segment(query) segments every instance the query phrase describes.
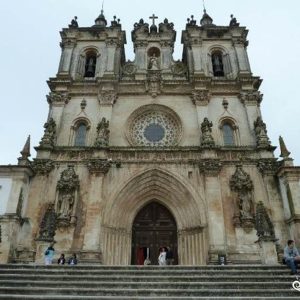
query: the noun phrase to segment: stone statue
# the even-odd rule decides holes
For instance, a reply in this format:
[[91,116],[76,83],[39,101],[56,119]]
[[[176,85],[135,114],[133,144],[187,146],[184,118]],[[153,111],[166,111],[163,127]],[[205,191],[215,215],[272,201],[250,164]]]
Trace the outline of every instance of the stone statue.
[[56,124],[52,117],[51,119],[50,117],[49,121],[44,124],[44,129],[45,127],[44,133],[44,137],[43,135],[42,139],[40,143],[40,146],[44,146],[53,147],[56,135]]
[[253,218],[251,194],[249,191],[241,191],[238,196],[239,200],[240,212],[241,216],[243,219],[247,219],[247,218],[251,219]]
[[254,129],[256,137],[257,142],[257,146],[261,148],[267,148],[270,146],[270,142],[268,137],[267,134],[266,124],[265,124],[260,116],[258,116],[256,120],[255,122],[254,120]]
[[73,212],[77,202],[77,198],[79,186],[79,180],[78,176],[75,172],[73,165],[68,165],[68,168],[62,172],[59,180],[57,184],[56,203],[55,209],[57,217],[57,226],[61,227],[65,227],[71,225],[73,219],[77,217],[74,216],[75,213]]
[[159,70],[158,62],[158,58],[156,56],[154,52],[153,54],[150,58],[149,67],[150,70]]
[[230,15],[231,18],[229,26],[231,27],[235,26],[239,26],[239,23],[237,23],[237,19],[233,16],[233,14]]
[[96,147],[107,147],[109,143],[109,132],[110,134],[109,126],[109,122],[104,116],[101,121],[98,125],[97,127],[97,131],[98,135],[95,144]]
[[256,209],[256,224],[257,236],[258,236],[260,240],[275,241],[275,235],[274,226],[271,220],[263,203],[261,201],[257,204]]
[[54,204],[50,203],[52,204],[49,204],[41,222],[40,227],[39,237],[38,240],[46,241],[50,242],[54,240],[55,233],[56,227],[56,214],[54,208]]
[[71,24],[69,24],[69,28],[78,28],[77,16],[75,16],[73,20],[72,18]]
[[74,194],[72,193],[67,193],[65,194],[60,194],[58,200],[57,207],[56,212],[57,210],[58,217],[67,218],[68,218],[71,216],[74,204]]
[[201,125],[201,133],[202,131],[201,144],[203,146],[211,146],[215,145],[215,143],[212,136],[212,126],[213,126],[212,122],[209,122],[208,118],[205,117]]
[[234,201],[234,205],[235,213],[233,218],[235,226],[242,226],[246,232],[250,232],[254,226],[254,204],[252,192],[253,190],[253,183],[249,175],[242,169],[242,165],[237,165],[236,170],[230,180],[230,186],[231,190],[235,192],[236,196]]

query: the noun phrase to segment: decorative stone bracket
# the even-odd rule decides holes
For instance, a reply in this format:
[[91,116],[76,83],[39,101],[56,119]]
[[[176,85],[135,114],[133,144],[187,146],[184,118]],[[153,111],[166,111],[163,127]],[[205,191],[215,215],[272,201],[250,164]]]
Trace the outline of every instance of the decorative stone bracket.
[[202,172],[208,175],[217,176],[219,173],[222,167],[222,162],[221,164],[220,160],[214,159],[204,159],[206,160],[201,160],[198,164],[200,172]]
[[107,159],[91,159],[87,161],[87,165],[86,163],[88,169],[91,174],[98,174],[105,175],[109,170],[111,166],[112,162]]
[[53,168],[54,168],[54,164],[52,160],[48,159],[34,159],[34,160],[31,165],[32,168],[36,174],[44,175],[48,175]]

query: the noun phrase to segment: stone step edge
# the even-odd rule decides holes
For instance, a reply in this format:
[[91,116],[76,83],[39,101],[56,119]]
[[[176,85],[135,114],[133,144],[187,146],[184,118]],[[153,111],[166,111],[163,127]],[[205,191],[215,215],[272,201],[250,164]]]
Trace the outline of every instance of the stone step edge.
[[[197,266],[189,265],[176,265],[166,266],[152,265],[148,266],[140,265],[102,265],[86,264],[82,265],[80,264],[75,267],[79,267],[87,269],[93,268],[98,269],[108,269],[106,268],[115,269],[142,269],[140,268],[149,269],[169,268],[180,269],[216,269],[220,268],[237,269],[241,268],[244,269],[246,268],[251,269],[251,268],[255,269],[260,268],[264,269],[275,268],[283,268],[286,266],[281,264],[263,265],[262,264],[256,265],[244,265],[240,264],[232,265],[195,265]],[[34,264],[0,264],[0,268],[5,268],[3,267],[10,268],[48,268],[43,264],[38,264],[32,263]],[[55,263],[51,266],[62,267]]]
[[211,296],[196,297],[198,296],[188,297],[172,297],[172,298],[164,296],[142,296],[144,297],[136,296],[103,296],[84,296],[84,299],[82,296],[58,295],[6,295],[0,294],[0,299],[10,300],[12,299],[27,300],[36,300],[34,299],[41,300],[93,300],[97,299],[110,300],[290,300],[299,299],[299,296],[291,297],[292,296],[279,297],[269,296],[271,297],[266,296],[248,297],[238,296],[236,297],[232,296],[228,297],[216,296],[209,297]]
[[[166,282],[157,282],[141,281],[137,282],[123,281],[122,282],[118,281],[113,281],[109,282],[105,281],[89,282],[82,281],[83,285],[89,284],[90,285],[124,285],[128,284],[133,285],[163,285],[184,285],[188,286],[199,285],[205,285],[209,286],[212,285],[216,285],[216,281],[212,282],[195,281],[191,282],[182,282],[178,281]],[[48,284],[55,285],[59,286],[63,281],[51,281],[51,282],[43,280],[35,280],[37,281],[29,280],[0,280],[0,287],[4,287],[4,285],[9,283],[16,284],[20,283],[23,284],[32,284],[30,283],[39,284]],[[233,281],[227,281],[224,283],[218,282],[219,285],[241,285],[239,284],[246,285],[266,285],[275,284],[272,281],[268,282],[246,281],[247,282]],[[67,282],[63,282],[63,284],[73,285],[77,284],[78,287],[78,281],[69,281]],[[283,284],[288,284],[290,281],[276,281],[276,285]]]
[[[10,291],[9,290],[19,291],[18,290],[24,291],[27,290],[33,291],[31,290],[37,291],[41,290],[46,291],[53,291],[57,293],[59,291],[70,291],[74,292],[74,291],[97,292],[112,292],[112,291],[116,292],[120,291],[122,292],[131,291],[131,292],[140,290],[132,288],[126,289],[123,288],[119,289],[117,288],[112,290],[104,288],[105,289],[99,288],[80,288],[72,287],[74,288],[56,287],[48,287],[44,288],[34,287],[0,287],[0,293],[4,290]],[[156,292],[167,292],[169,291],[184,292],[188,290],[184,289],[163,289],[159,288],[161,289],[147,289],[147,292],[153,290]],[[220,292],[224,291],[223,289],[219,289],[215,288],[217,289],[190,289],[187,291],[192,292],[197,292],[201,291],[206,292]],[[226,289],[226,292],[235,292],[239,291],[246,292],[253,292],[253,289],[236,289],[232,288],[234,289]],[[269,291],[276,292],[287,292],[287,290],[285,289],[273,289]],[[255,289],[255,292],[264,292],[267,290],[265,289]],[[296,293],[297,291],[292,289],[292,283],[291,285],[291,289],[289,289],[289,291],[293,291]],[[300,291],[299,293],[298,291],[299,295],[300,297]]]
[[[104,279],[108,280],[109,279],[113,280],[124,279],[124,276],[113,274],[109,276],[107,275],[91,275],[85,274],[85,278],[82,278],[82,275],[74,273],[75,274],[56,274],[58,275],[52,274],[20,274],[9,273],[5,274],[0,274],[0,280],[8,279],[12,277],[15,278],[33,278],[31,279],[40,278],[48,278],[53,280],[58,278],[69,279],[78,279],[82,280],[95,279]],[[212,276],[210,275],[203,274],[195,276],[196,275],[181,275],[183,276],[175,275],[154,275],[156,276],[150,275],[144,275],[138,274],[140,275],[130,275],[126,276],[126,279],[130,279],[134,280],[139,279],[145,279],[149,280],[156,279],[154,280],[167,279],[172,279],[188,280],[197,278],[202,279],[212,279]],[[267,275],[244,274],[242,277],[240,274],[236,275],[219,274],[219,277],[213,277],[214,280],[224,280],[224,278],[229,279],[253,279],[251,278],[260,279],[267,279],[274,280],[273,276],[271,277]],[[296,275],[290,275],[290,271],[288,273],[280,275],[277,274],[276,279],[296,277]]]

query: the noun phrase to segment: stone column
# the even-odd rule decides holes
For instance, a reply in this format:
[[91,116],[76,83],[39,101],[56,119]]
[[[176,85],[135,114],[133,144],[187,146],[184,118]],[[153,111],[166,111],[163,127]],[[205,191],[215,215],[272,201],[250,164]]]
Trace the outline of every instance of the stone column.
[[63,41],[61,44],[62,51],[61,58],[59,66],[58,74],[60,75],[64,75],[69,74],[70,70],[72,56],[74,48],[76,44],[75,40],[68,39],[68,40]]
[[[198,124],[199,128],[201,128],[201,123],[202,123],[204,118],[208,116],[208,106],[210,98],[211,97],[209,91],[207,90],[194,90],[192,93],[192,97],[191,95],[192,100],[196,107]],[[199,144],[200,142],[200,135],[199,137]]]
[[222,199],[221,187],[220,182],[219,175],[222,165],[218,159],[205,159],[199,163],[200,172],[204,173],[205,189],[205,196],[207,204],[208,217],[209,243],[209,262],[216,262],[218,258],[218,254],[226,252],[225,226]]
[[[253,133],[254,127],[254,123],[256,120],[259,115],[260,117],[260,109],[259,109],[263,96],[259,91],[242,91],[239,97],[241,101],[244,105],[246,112],[249,130],[250,133]],[[256,145],[256,139],[254,134],[250,134],[252,141],[253,145]]]
[[239,70],[239,74],[241,75],[246,74],[251,74],[250,66],[246,50],[247,42],[246,40],[242,39],[237,39],[234,41],[234,45],[238,63]]
[[300,169],[293,166],[291,161],[284,161],[282,165],[277,174],[280,180],[280,188],[281,194],[283,201],[285,216],[285,221],[289,226],[289,230],[290,238],[295,240],[296,244],[300,244]]
[[90,159],[87,166],[89,170],[90,174],[90,183],[86,214],[85,233],[82,250],[80,254],[80,259],[87,262],[102,263],[102,255],[100,238],[101,232],[101,202],[103,201],[102,196],[103,178],[109,170],[111,163],[106,159]]

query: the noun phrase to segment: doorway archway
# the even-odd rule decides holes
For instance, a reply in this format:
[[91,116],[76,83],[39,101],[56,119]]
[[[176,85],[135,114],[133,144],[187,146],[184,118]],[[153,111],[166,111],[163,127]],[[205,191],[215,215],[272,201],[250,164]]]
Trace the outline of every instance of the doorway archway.
[[153,201],[145,206],[139,211],[134,220],[132,230],[132,264],[137,265],[143,265],[148,255],[152,265],[157,265],[158,261],[159,249],[162,247],[170,247],[174,254],[175,264],[177,264],[177,226],[174,217],[166,207],[155,201]]

